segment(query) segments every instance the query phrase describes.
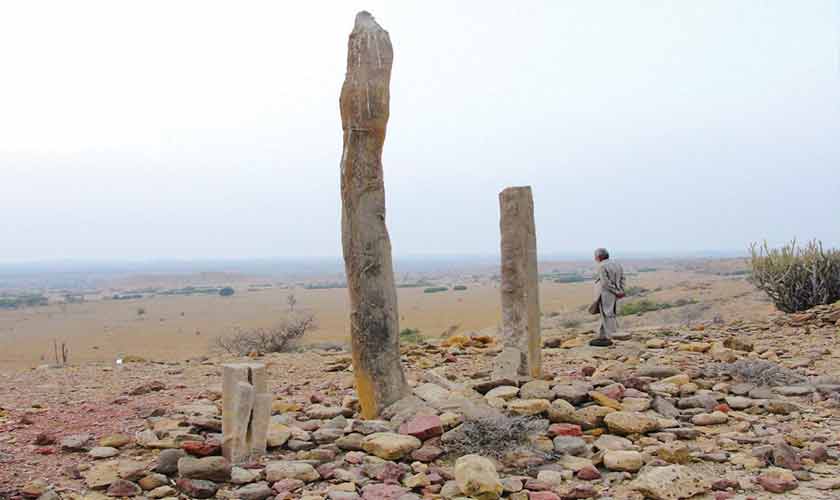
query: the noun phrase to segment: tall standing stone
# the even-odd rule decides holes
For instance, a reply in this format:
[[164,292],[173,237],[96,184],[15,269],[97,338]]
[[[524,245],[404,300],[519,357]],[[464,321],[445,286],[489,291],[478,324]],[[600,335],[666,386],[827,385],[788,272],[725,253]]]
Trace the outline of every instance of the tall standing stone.
[[533,197],[530,186],[505,188],[500,194],[501,272],[502,336],[504,348],[497,361],[494,371],[495,378],[515,378],[521,374],[536,378],[541,377],[541,345],[539,291]]
[[398,309],[393,272],[390,241],[385,222],[385,196],[381,157],[389,114],[389,86],[393,52],[388,33],[382,29],[369,13],[362,11],[356,15],[355,25],[348,42],[347,70],[340,98],[340,107],[343,131],[343,152],[341,162],[342,240],[351,311],[350,321],[355,381],[363,418],[375,418],[382,408],[404,397],[409,391],[400,362]]

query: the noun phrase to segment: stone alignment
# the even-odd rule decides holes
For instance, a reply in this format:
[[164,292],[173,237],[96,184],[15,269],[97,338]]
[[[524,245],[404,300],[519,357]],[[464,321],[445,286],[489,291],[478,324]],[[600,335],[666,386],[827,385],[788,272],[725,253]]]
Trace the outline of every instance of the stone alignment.
[[349,37],[346,77],[341,90],[340,104],[343,132],[343,152],[341,161],[342,241],[351,310],[351,332],[354,375],[363,418],[375,418],[380,410],[408,394],[408,388],[400,362],[398,309],[392,262],[390,241],[385,222],[385,202],[383,172],[381,157],[389,114],[389,87],[393,53],[388,33],[380,27],[368,12],[363,11],[357,14],[354,28]]

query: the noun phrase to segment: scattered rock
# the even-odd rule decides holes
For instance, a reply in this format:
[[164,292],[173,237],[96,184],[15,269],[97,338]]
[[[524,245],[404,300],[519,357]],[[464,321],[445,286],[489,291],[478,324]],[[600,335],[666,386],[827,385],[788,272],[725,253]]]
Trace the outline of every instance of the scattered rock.
[[71,435],[62,439],[60,443],[61,448],[66,451],[86,451],[92,438],[91,434],[82,434]]
[[122,479],[118,479],[110,484],[107,490],[107,495],[113,497],[132,497],[142,494],[142,489],[136,483]]
[[213,457],[195,458],[187,456],[178,460],[178,473],[180,477],[191,479],[201,479],[220,482],[226,481],[230,479],[232,467],[229,461],[223,457]]
[[476,455],[466,455],[458,458],[455,464],[455,480],[460,491],[464,495],[483,500],[490,500],[499,498],[503,490],[502,484],[492,462],[486,458]]
[[640,434],[650,432],[658,429],[659,425],[657,420],[644,414],[635,412],[616,411],[608,414],[604,417],[604,422],[612,432],[624,434]]
[[798,482],[794,475],[788,470],[776,468],[772,468],[757,477],[756,482],[765,490],[772,493],[782,493],[798,488]]
[[672,465],[663,467],[650,467],[643,472],[630,484],[631,488],[655,500],[677,500],[691,497],[709,491],[711,487],[708,474],[699,472],[691,468],[680,465]]
[[386,460],[397,460],[409,454],[413,451],[420,448],[422,444],[420,440],[413,436],[406,435],[387,432],[376,433],[366,436],[362,443],[363,449],[367,452]]
[[213,498],[218,490],[218,485],[212,481],[196,479],[181,478],[177,480],[176,485],[179,490],[190,497],[202,499]]
[[643,466],[643,458],[640,452],[632,451],[611,451],[606,452],[603,457],[603,463],[606,468],[611,470],[633,472],[637,471]]
[[280,481],[286,479],[294,479],[306,482],[310,482],[318,480],[321,476],[313,466],[303,462],[285,461],[269,462],[265,468],[265,477],[267,481],[272,482]]

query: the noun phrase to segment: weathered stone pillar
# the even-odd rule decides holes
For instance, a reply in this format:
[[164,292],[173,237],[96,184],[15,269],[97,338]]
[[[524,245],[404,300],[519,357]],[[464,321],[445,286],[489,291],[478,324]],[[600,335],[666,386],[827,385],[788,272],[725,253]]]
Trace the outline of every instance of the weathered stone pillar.
[[266,448],[268,427],[271,415],[271,408],[273,397],[268,391],[265,365],[256,363],[223,364],[223,387],[222,396],[223,400],[222,425],[223,438],[222,447],[223,455],[234,464],[244,462],[253,457],[265,454]]
[[381,409],[407,395],[408,388],[400,362],[398,313],[389,236],[385,223],[385,203],[383,173],[381,157],[389,114],[389,86],[393,55],[388,33],[380,27],[369,13],[364,11],[357,14],[354,28],[349,38],[346,77],[341,91],[340,104],[343,132],[343,152],[341,161],[342,241],[351,311],[350,321],[354,375],[363,418],[375,418]]
[[514,379],[522,374],[538,379],[541,375],[541,342],[539,292],[533,198],[531,188],[526,186],[505,188],[500,194],[501,273],[502,337],[504,349],[498,358],[494,370],[494,378],[505,378]]

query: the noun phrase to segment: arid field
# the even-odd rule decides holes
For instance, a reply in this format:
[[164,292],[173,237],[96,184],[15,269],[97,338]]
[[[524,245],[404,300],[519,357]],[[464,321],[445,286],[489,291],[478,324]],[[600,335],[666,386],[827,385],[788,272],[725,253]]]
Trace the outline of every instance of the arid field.
[[[139,356],[150,360],[173,361],[204,355],[215,347],[215,339],[239,329],[270,327],[289,313],[288,296],[293,293],[297,301],[296,310],[310,312],[316,317],[317,329],[306,335],[301,344],[326,342],[344,344],[348,342],[348,296],[345,288],[310,289],[298,283],[257,290],[247,284],[267,282],[257,277],[213,276],[202,275],[122,279],[102,294],[108,298],[80,303],[58,304],[0,312],[0,370],[36,366],[53,362],[53,341],[67,343],[70,363],[93,361],[112,362],[123,355]],[[682,325],[715,319],[764,317],[773,309],[742,276],[730,272],[744,266],[742,261],[698,261],[677,263],[628,264],[628,286],[646,289],[636,296],[628,297],[623,303],[645,300],[661,304],[688,304],[642,314],[621,317],[622,324],[631,327]],[[446,292],[424,293],[424,287],[398,289],[401,328],[419,329],[422,335],[435,337],[445,333],[482,331],[494,334],[500,320],[499,288],[491,270],[485,273],[434,277],[434,283],[450,287]],[[583,309],[592,296],[593,282],[559,283],[545,276],[540,288],[544,330],[588,330],[596,325]],[[237,290],[233,296],[205,295],[152,295],[130,300],[110,300],[111,292],[151,285],[183,286],[210,279],[230,283]],[[543,275],[588,268],[588,263],[543,263],[540,268]],[[462,291],[453,291],[451,285],[460,283],[468,287]],[[649,272],[632,272],[637,267]]]

